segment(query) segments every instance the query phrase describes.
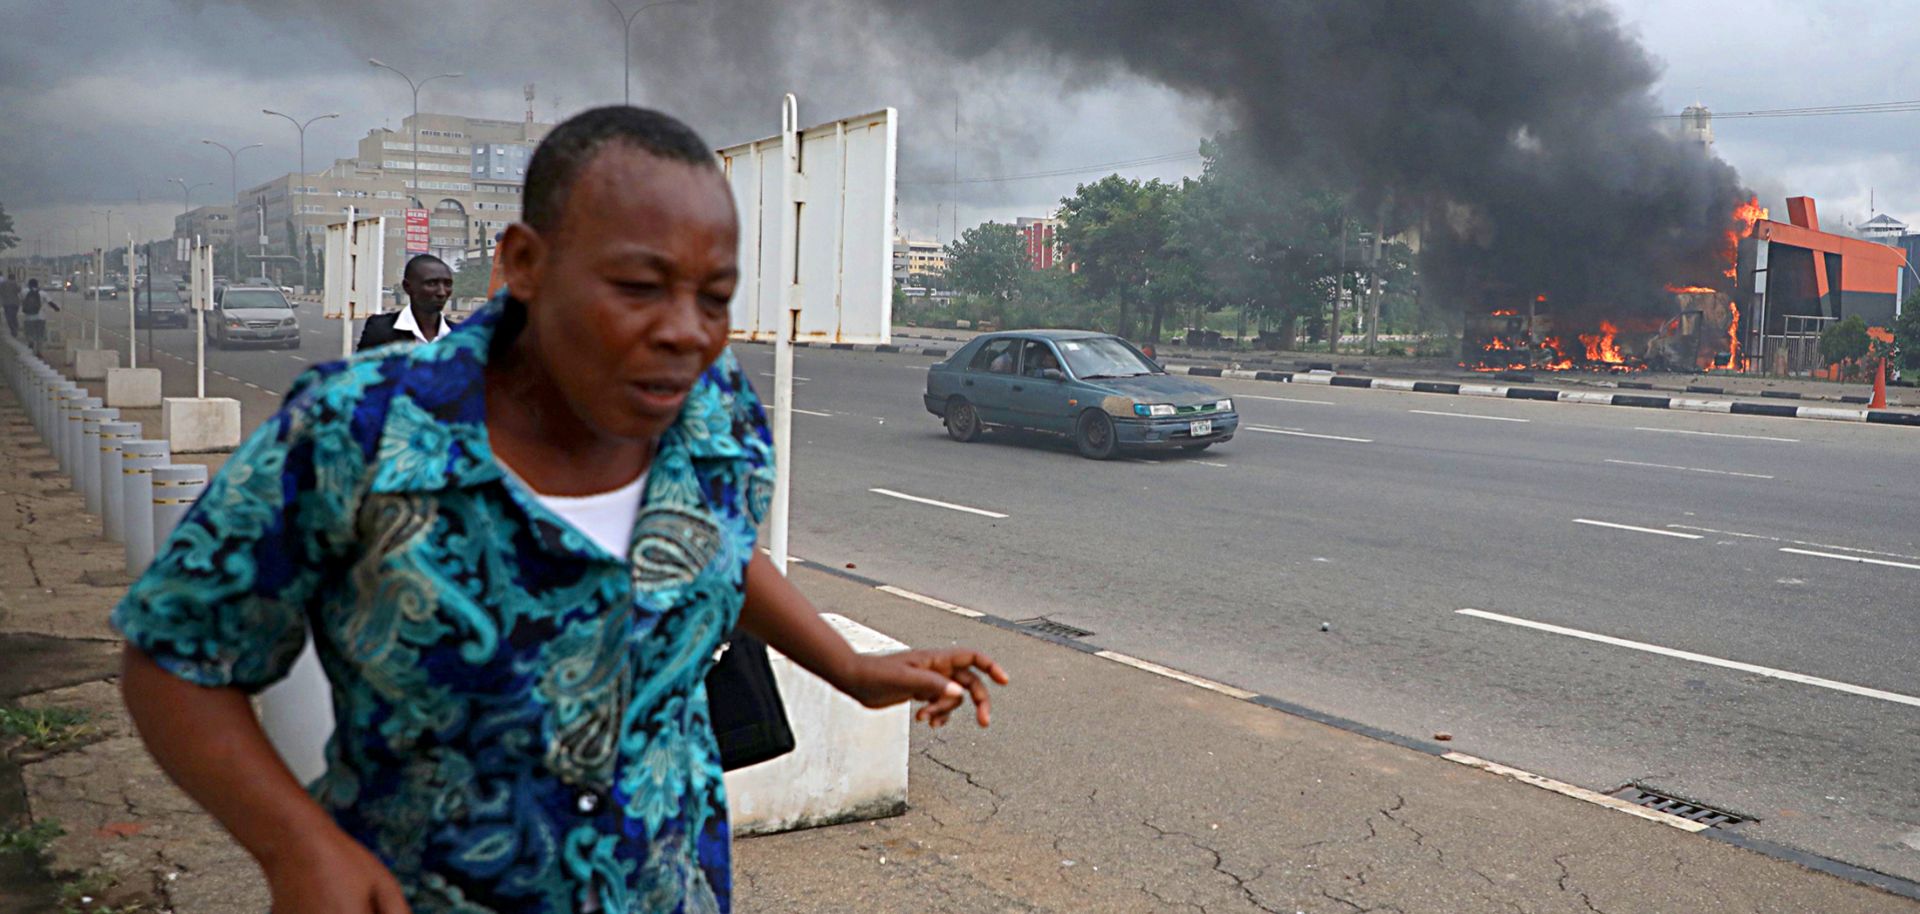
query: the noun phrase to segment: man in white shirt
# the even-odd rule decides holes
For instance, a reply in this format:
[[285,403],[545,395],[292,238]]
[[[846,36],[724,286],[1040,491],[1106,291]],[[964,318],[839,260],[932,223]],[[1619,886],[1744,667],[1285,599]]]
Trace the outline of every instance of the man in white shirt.
[[402,287],[409,301],[408,306],[388,314],[376,315],[367,319],[356,350],[363,351],[396,342],[431,342],[445,335],[451,328],[441,314],[453,292],[453,273],[445,262],[432,254],[421,254],[411,259],[404,268]]

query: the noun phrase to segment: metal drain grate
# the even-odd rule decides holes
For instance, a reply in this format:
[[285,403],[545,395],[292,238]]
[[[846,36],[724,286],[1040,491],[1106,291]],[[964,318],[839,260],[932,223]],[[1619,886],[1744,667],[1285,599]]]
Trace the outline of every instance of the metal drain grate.
[[1733,813],[1649,791],[1634,785],[1629,785],[1613,792],[1613,796],[1646,808],[1676,816],[1712,827],[1729,827],[1743,823],[1746,819]]
[[1091,636],[1093,632],[1081,629],[1042,617],[1037,617],[1015,622],[1018,626],[1040,633],[1070,639],[1077,639]]

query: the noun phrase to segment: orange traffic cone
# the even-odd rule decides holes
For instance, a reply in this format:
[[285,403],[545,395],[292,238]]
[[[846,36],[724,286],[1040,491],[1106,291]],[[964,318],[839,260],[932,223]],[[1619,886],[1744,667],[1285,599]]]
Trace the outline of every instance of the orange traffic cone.
[[1876,375],[1872,400],[1870,405],[1871,409],[1887,409],[1886,372],[1886,360],[1883,356],[1878,362],[1878,367]]

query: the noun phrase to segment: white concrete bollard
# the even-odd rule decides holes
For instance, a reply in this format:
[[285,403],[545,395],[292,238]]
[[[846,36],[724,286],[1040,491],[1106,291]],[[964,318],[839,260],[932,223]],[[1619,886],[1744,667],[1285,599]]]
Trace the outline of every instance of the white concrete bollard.
[[152,473],[155,468],[167,465],[170,459],[170,448],[164,440],[133,439],[122,442],[123,525],[125,565],[127,572],[136,577],[142,574],[151,563],[155,553],[152,493]]
[[112,542],[123,542],[125,521],[122,446],[124,442],[137,438],[141,432],[141,424],[133,422],[111,421],[101,424],[99,432],[100,449],[98,485],[102,495],[102,536]]
[[241,417],[239,401],[229,398],[166,398],[162,404],[162,434],[170,443],[175,453],[198,453],[228,451],[237,447],[241,439]]
[[125,408],[160,408],[162,404],[162,378],[160,370],[155,368],[113,368],[106,373],[105,400],[109,406]]
[[152,471],[153,539],[156,551],[164,546],[173,531],[206,487],[208,480],[207,467],[201,464],[155,466]]
[[74,352],[72,364],[76,380],[97,381],[105,380],[110,370],[120,366],[119,353],[114,350],[79,350]]
[[103,514],[102,490],[99,484],[100,472],[100,428],[103,423],[118,420],[120,410],[106,407],[81,410],[80,415],[82,431],[81,458],[78,463],[82,480],[81,489],[87,513],[99,516]]
[[[905,704],[882,710],[869,710],[780,654],[768,653],[795,737],[796,750],[781,758],[725,774],[730,821],[734,835],[762,834],[898,815],[906,811],[910,707]],[[883,654],[907,650],[906,645],[841,615],[820,615],[860,654]]]

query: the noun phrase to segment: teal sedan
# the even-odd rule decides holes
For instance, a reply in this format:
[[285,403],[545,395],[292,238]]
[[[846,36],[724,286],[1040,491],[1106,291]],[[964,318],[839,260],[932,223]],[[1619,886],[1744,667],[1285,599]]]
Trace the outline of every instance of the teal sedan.
[[950,438],[964,442],[975,440],[986,428],[1019,428],[1070,436],[1082,456],[1108,460],[1123,450],[1183,449],[1195,452],[1232,439],[1239,421],[1231,399],[1211,386],[1189,378],[1172,376],[1126,341],[1113,335],[1086,331],[1036,330],[981,335],[929,370],[924,403],[929,412],[943,419]]

